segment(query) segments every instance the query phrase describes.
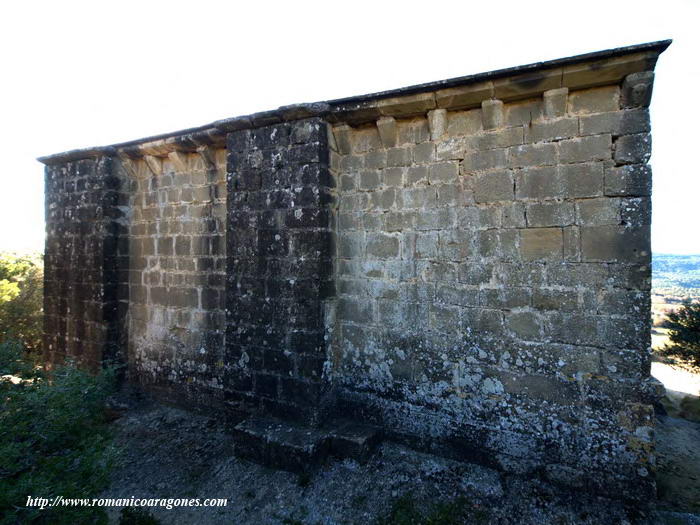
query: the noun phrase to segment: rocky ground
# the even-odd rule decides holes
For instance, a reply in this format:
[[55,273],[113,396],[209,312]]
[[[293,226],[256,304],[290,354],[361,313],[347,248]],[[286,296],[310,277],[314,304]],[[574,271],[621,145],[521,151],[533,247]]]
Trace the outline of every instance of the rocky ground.
[[[352,461],[332,462],[308,477],[269,469],[238,459],[233,455],[231,438],[215,420],[144,400],[132,404],[113,424],[117,441],[123,452],[111,485],[103,497],[194,498],[228,498],[228,506],[220,508],[151,508],[150,513],[163,524],[222,523],[251,524],[357,524],[472,523],[527,524],[700,523],[700,518],[688,512],[699,512],[700,460],[700,424],[668,417],[660,418],[659,432],[661,473],[659,483],[662,498],[656,511],[645,514],[626,509],[619,502],[580,495],[565,494],[537,480],[520,480],[483,467],[455,462],[385,443],[365,466]],[[111,509],[110,521],[119,522],[119,509]],[[414,519],[419,513],[424,516],[423,522]]]

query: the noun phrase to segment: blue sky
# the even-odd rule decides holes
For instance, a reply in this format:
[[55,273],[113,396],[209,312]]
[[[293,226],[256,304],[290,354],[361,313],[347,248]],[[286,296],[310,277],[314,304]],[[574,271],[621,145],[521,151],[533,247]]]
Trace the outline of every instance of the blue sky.
[[700,83],[700,38],[697,27],[700,16],[700,2],[678,0],[652,1],[520,2],[489,4],[462,2],[296,2],[126,1],[114,2],[14,2],[4,6],[0,27],[3,73],[0,115],[4,175],[0,180],[0,249],[39,250],[43,248],[43,169],[35,157],[74,148],[113,143],[285,105],[350,96],[647,41],[674,38],[674,43],[659,61],[652,105],[654,186],[652,241],[653,251],[668,253],[700,253],[699,219],[700,171],[695,155],[700,113],[696,92]]

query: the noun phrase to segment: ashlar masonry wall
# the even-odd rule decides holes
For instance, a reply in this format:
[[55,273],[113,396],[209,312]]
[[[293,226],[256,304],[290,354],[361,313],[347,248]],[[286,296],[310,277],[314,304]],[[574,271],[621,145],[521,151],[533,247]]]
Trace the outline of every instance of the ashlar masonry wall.
[[[378,425],[385,436],[431,452],[492,465],[515,473],[540,474],[556,482],[638,500],[650,497],[654,489],[653,403],[659,393],[649,376],[651,171],[650,104],[655,61],[670,42],[657,42],[342,100],[285,107],[160,136],[45,157],[47,214],[45,323],[46,355],[52,364],[71,357],[94,369],[114,359],[126,365],[127,377],[164,400],[215,412],[233,423],[269,418],[293,421],[315,436],[339,418]],[[266,435],[265,422],[250,425],[258,437]]]
[[212,147],[196,152],[173,152],[160,156],[150,155],[132,160],[127,158],[121,162],[122,170],[130,182],[128,251],[129,259],[128,363],[131,376],[150,389],[160,391],[173,401],[178,398],[197,404],[223,401],[224,338],[225,326],[224,301],[226,258],[226,149],[221,147]]
[[653,414],[639,382],[649,374],[650,199],[651,173],[647,163],[652,148],[647,100],[632,100],[632,84],[652,76],[642,73],[615,85],[572,91],[565,88],[546,90],[542,96],[509,103],[486,97],[477,107],[458,110],[430,109],[425,116],[405,119],[386,117],[359,127],[339,126],[334,129],[338,147],[332,164],[338,180],[336,278],[338,292],[331,375],[349,409],[376,422],[403,439],[458,456],[464,455],[520,472],[544,467],[549,477],[575,484],[584,471],[600,471],[593,481],[608,486],[611,478],[645,480],[653,467],[646,464]]

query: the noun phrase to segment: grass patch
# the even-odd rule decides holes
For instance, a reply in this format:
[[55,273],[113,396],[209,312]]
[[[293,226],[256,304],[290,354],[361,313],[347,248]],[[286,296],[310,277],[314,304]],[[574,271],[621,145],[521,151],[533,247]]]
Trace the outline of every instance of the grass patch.
[[392,507],[388,513],[377,520],[377,525],[461,525],[465,523],[485,523],[489,517],[488,512],[471,503],[467,498],[461,497],[454,500],[436,502],[422,507],[411,494],[407,494],[394,501]]

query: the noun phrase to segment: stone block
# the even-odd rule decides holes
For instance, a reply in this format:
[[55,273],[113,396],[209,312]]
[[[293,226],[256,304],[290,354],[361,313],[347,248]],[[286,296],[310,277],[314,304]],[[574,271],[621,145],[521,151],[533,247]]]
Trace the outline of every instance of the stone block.
[[507,309],[524,308],[530,306],[531,298],[531,292],[530,288],[512,288],[482,288],[479,292],[479,305],[490,308]]
[[380,112],[384,116],[403,117],[407,117],[419,115],[425,115],[426,112],[436,107],[435,96],[432,92],[428,93],[421,93],[410,95],[406,95],[378,100],[376,104]]
[[648,107],[651,101],[654,77],[653,71],[645,71],[643,72],[633,73],[626,76],[622,84],[621,95],[621,106],[624,108]]
[[536,312],[524,310],[526,311],[513,311],[505,313],[505,325],[509,332],[515,337],[521,340],[530,341],[537,341],[541,339],[542,321]]
[[532,123],[530,127],[526,129],[525,142],[533,142],[554,141],[577,136],[579,131],[579,123],[578,118],[574,118],[564,117],[565,118],[550,119]]
[[648,109],[633,109],[625,111],[619,111],[589,115],[579,117],[580,125],[580,134],[583,136],[610,133],[614,137],[631,134],[647,132],[650,130],[650,121]]
[[542,100],[529,100],[520,102],[510,103],[505,106],[505,123],[506,127],[512,127],[529,126],[532,122],[542,118],[543,108]]
[[556,144],[550,143],[541,143],[539,144],[527,144],[519,146],[515,146],[508,149],[509,153],[509,166],[515,168],[519,167],[544,166],[554,165],[558,162],[557,148]]
[[568,261],[580,261],[580,229],[577,225],[563,228],[564,252],[564,258]]
[[594,163],[567,164],[559,166],[559,175],[561,187],[561,195],[570,198],[580,198],[601,196],[603,194],[604,176],[604,165],[601,161]]
[[506,148],[510,146],[519,145],[523,144],[524,138],[524,128],[519,126],[517,127],[505,128],[487,131],[474,136],[466,137],[464,142],[467,150],[484,150],[498,148]]
[[429,166],[412,166],[406,169],[406,185],[409,186],[420,184],[427,184],[429,179],[428,175],[429,173]]
[[566,113],[568,92],[568,88],[564,87],[545,91],[543,94],[544,116],[549,119],[561,117]]
[[456,112],[448,112],[447,136],[452,137],[476,134],[483,129],[482,120],[481,109],[475,109],[475,110]]
[[387,149],[395,147],[398,142],[398,134],[396,120],[392,117],[383,117],[375,121],[382,144],[386,150]]
[[519,170],[517,170],[515,179],[516,199],[544,199],[555,198],[564,196],[556,166],[550,167],[535,167]]
[[371,302],[353,298],[339,298],[337,304],[337,315],[339,320],[352,322],[359,324],[370,324],[373,320],[373,311]]
[[482,119],[483,127],[485,130],[498,128],[503,126],[504,120],[504,110],[502,100],[490,99],[488,100],[483,100],[481,104],[482,108]]
[[416,144],[430,140],[430,134],[428,124],[426,118],[415,118],[411,120],[403,120],[397,123],[398,131],[398,144]]
[[451,161],[449,162],[444,162],[430,165],[429,170],[429,179],[431,184],[442,183],[448,183],[453,184],[456,182],[459,175],[459,163],[456,161]]
[[576,202],[577,212],[577,223],[583,226],[616,225],[620,224],[620,200],[616,198],[603,197],[598,198],[579,200]]
[[617,164],[644,164],[648,162],[651,156],[652,146],[651,135],[644,133],[628,135],[619,137],[615,142],[615,150],[614,159]]
[[479,151],[466,155],[462,165],[465,173],[469,173],[477,171],[483,171],[493,169],[503,168],[507,166],[507,149],[492,149],[494,150]]
[[437,106],[441,108],[447,108],[453,110],[480,106],[483,100],[493,97],[493,83],[489,81],[439,90],[435,93]]
[[436,301],[445,305],[468,306],[479,306],[479,289],[473,286],[472,287],[454,284],[450,284],[448,285],[438,285],[436,292]]
[[569,202],[546,202],[544,203],[532,203],[527,205],[526,215],[527,219],[527,227],[533,227],[567,226],[574,223],[575,217],[575,212],[573,204]]
[[426,187],[406,188],[401,193],[402,201],[404,207],[409,209],[414,208],[428,208],[436,206],[436,192],[434,187]]
[[366,252],[368,257],[381,258],[379,259],[394,258],[399,256],[399,241],[398,237],[391,235],[379,233],[369,233],[367,236]]
[[419,164],[426,164],[434,161],[436,148],[434,143],[430,142],[426,142],[424,143],[420,143],[413,147],[413,162]]
[[460,325],[460,308],[452,305],[447,305],[431,304],[429,307],[429,325],[431,330],[440,333],[452,333],[455,329],[459,329]]
[[446,228],[439,232],[439,252],[440,256],[447,260],[460,261],[472,256],[475,252],[475,243],[476,237],[473,231],[458,229],[448,229]]
[[520,251],[521,257],[525,260],[561,260],[563,256],[563,236],[561,228],[531,228],[520,230]]
[[525,209],[525,204],[521,202],[514,202],[510,203],[506,202],[500,206],[501,214],[501,220],[500,222],[503,228],[522,228],[526,226]]
[[382,179],[384,186],[391,187],[402,187],[404,184],[404,177],[405,169],[398,167],[394,167],[392,168],[386,168],[382,170]]
[[562,71],[560,68],[552,68],[543,70],[529,72],[500,79],[494,80],[494,86],[495,96],[501,99],[508,100],[514,100],[534,97],[539,95],[544,91],[561,87]]
[[563,163],[573,163],[593,161],[607,160],[611,158],[612,154],[612,139],[610,134],[604,134],[571,139],[569,140],[564,140],[559,143],[559,149],[560,161]]
[[401,148],[397,147],[395,148],[391,148],[387,150],[387,167],[395,167],[410,166],[412,163],[412,148]]
[[431,140],[435,141],[442,137],[447,128],[447,110],[443,109],[436,109],[428,112],[427,116],[431,136]]
[[368,460],[381,441],[381,431],[376,427],[369,425],[362,424],[352,421],[336,421],[329,425],[328,433],[330,440],[330,451],[336,457],[353,459],[361,463],[363,463]]
[[352,128],[346,124],[342,124],[333,127],[333,133],[338,150],[341,155],[349,155],[352,151],[352,144],[351,142]]
[[456,221],[456,214],[454,210],[449,208],[440,208],[442,209],[426,210],[416,214],[415,223],[416,230],[427,230],[432,229],[436,230],[441,229],[447,229],[452,228]]
[[508,170],[499,170],[476,175],[473,183],[474,187],[474,198],[477,203],[481,203],[501,201],[512,201],[514,198],[514,184],[512,172]]
[[371,191],[375,190],[379,187],[381,183],[380,176],[380,172],[377,170],[367,170],[360,172],[359,181],[359,190]]
[[439,234],[435,231],[423,231],[417,233],[415,237],[415,250],[414,254],[417,259],[436,259],[439,251]]
[[612,167],[605,170],[605,180],[604,187],[605,195],[612,196],[647,196],[651,195],[652,180],[652,174],[651,167],[645,164],[631,164],[618,167]]
[[634,227],[651,224],[651,197],[642,197],[640,198],[629,198],[621,199],[620,208],[620,216],[621,224]]
[[650,260],[650,235],[648,227],[629,228],[624,226],[614,225],[603,225],[603,226],[581,227],[581,255],[583,261],[620,262],[638,264],[648,264]]
[[599,113],[613,111],[617,111],[620,107],[620,88],[617,86],[602,87],[570,92],[568,99],[568,114],[580,114]]
[[493,264],[476,261],[470,261],[459,265],[458,274],[458,281],[470,285],[481,285],[491,281],[494,268],[493,269]]
[[381,169],[386,167],[387,157],[386,152],[382,150],[369,151],[365,156],[364,166],[369,169]]
[[546,311],[548,310],[555,311],[576,311],[578,308],[578,292],[555,289],[537,288],[533,290],[532,299],[532,305],[534,309]]

